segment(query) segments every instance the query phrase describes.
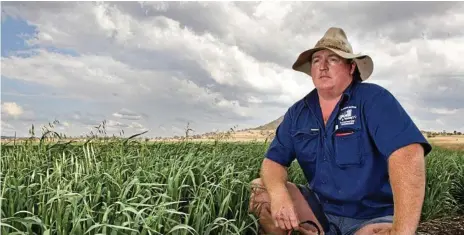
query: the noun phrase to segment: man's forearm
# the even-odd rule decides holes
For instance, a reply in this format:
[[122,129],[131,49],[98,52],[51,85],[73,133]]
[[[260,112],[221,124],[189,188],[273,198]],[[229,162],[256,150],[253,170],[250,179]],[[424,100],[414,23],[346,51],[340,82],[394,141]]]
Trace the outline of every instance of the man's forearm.
[[417,228],[420,219],[425,193],[425,164],[423,148],[417,144],[413,144],[405,147],[394,152],[389,160],[389,173],[394,199],[394,217],[393,230],[401,234],[414,234]]
[[268,159],[265,159],[262,166],[260,174],[261,174],[261,178],[263,182],[270,197],[272,198],[276,195],[279,195],[283,193],[287,193],[286,182],[287,184],[287,173],[286,168]]

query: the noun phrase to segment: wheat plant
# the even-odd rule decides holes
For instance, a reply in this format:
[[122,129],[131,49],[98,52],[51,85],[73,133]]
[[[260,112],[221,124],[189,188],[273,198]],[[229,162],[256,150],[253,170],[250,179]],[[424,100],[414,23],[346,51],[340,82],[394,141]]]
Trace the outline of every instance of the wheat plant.
[[[259,176],[259,168],[268,144],[264,142],[237,143],[216,141],[206,142],[195,142],[185,141],[177,143],[141,141],[132,138],[91,138],[83,143],[60,141],[60,136],[49,132],[57,141],[47,141],[43,138],[38,141],[2,144],[1,168],[1,230],[2,234],[145,234],[256,234],[259,228],[256,218],[247,212],[250,192],[249,182]],[[427,159],[427,188],[422,220],[463,212],[464,178],[464,156],[462,152],[444,150],[437,148]],[[289,179],[297,183],[304,183],[303,174],[295,162],[290,168]]]

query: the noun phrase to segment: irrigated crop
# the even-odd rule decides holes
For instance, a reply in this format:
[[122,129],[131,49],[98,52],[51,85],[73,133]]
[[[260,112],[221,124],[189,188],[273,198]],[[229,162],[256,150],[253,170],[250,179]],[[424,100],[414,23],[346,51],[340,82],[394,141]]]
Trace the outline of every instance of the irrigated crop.
[[[54,142],[3,144],[1,163],[2,168],[1,183],[1,234],[67,234],[246,234],[256,234],[258,227],[255,217],[248,213],[249,182],[258,176],[260,164],[268,144],[264,142],[234,143],[217,141],[199,143],[187,141],[174,143],[127,140],[92,141],[87,143],[58,143]],[[430,219],[438,216],[462,213],[463,209],[464,181],[464,153],[437,149],[427,159],[427,193],[423,213],[423,220]],[[299,183],[305,182],[296,162],[290,169],[290,180]]]

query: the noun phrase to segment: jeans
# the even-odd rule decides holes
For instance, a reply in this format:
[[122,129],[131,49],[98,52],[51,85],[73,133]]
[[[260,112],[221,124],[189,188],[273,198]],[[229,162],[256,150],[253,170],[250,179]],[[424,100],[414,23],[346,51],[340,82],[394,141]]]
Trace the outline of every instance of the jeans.
[[[365,226],[365,225],[377,223],[393,223],[393,216],[386,216],[377,218],[369,219],[355,219],[344,217],[337,216],[329,214],[325,214],[327,215],[329,221],[337,226],[340,230],[342,234],[343,235],[354,235],[356,231]],[[337,235],[333,226],[331,226],[330,231],[325,235]]]
[[[354,235],[356,231],[369,224],[380,223],[393,223],[393,216],[386,216],[377,218],[369,219],[356,219],[338,216],[330,214],[325,213],[322,208],[317,197],[307,185],[297,185],[303,195],[306,199],[310,207],[318,220],[322,224],[330,224],[330,230],[325,235]],[[335,224],[341,233],[342,234],[338,234],[336,229],[334,226]]]

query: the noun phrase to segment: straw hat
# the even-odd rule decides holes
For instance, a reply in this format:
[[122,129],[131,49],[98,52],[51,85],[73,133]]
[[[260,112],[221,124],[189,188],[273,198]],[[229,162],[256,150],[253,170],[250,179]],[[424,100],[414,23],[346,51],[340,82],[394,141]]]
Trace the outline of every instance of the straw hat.
[[360,73],[360,76],[363,81],[369,78],[373,71],[373,62],[371,57],[367,55],[363,54],[354,54],[352,48],[351,44],[349,42],[345,33],[342,28],[330,27],[326,32],[324,36],[318,41],[314,47],[303,52],[299,56],[295,62],[292,67],[294,70],[305,73],[311,76],[311,69],[310,60],[313,53],[319,50],[324,49],[328,49],[332,51],[342,57],[346,59],[353,59],[355,62]]

